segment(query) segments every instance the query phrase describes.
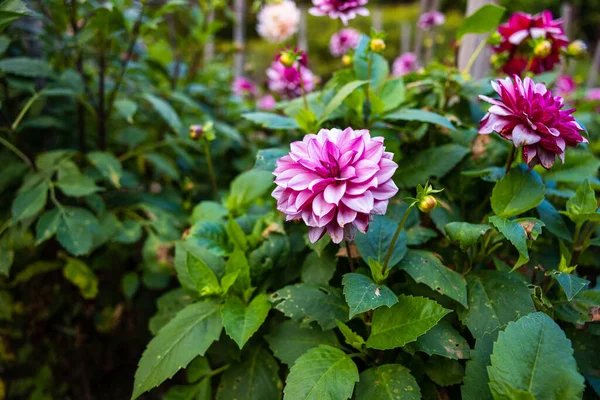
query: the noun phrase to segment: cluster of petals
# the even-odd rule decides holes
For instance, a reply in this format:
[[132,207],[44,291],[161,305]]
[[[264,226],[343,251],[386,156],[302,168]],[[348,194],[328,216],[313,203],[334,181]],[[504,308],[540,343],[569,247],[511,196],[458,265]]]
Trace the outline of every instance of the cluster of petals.
[[491,83],[493,87],[499,96],[499,100],[480,95],[480,99],[492,104],[480,124],[479,134],[488,134],[496,132],[505,138],[513,142],[515,147],[522,147],[524,161],[531,166],[540,164],[548,170],[553,164],[557,156],[564,163],[564,151],[567,146],[573,147],[582,142],[587,143],[587,139],[579,133],[584,130],[575,120],[572,114],[574,109],[562,110],[565,101],[559,96],[555,96],[541,83],[535,83],[529,76],[522,80],[516,75],[514,79],[508,78]]
[[359,15],[364,16],[369,16],[369,10],[364,7],[368,2],[368,0],[312,0],[313,7],[309,8],[309,13],[315,16],[328,16],[332,19],[340,19],[344,25],[347,25],[348,21],[355,18]]
[[232,90],[235,95],[243,97],[244,96],[255,96],[257,92],[257,88],[254,82],[246,78],[242,77],[237,77],[239,78],[235,78],[232,84]]
[[315,77],[308,67],[306,54],[302,53],[299,61],[294,62],[292,66],[288,67],[284,66],[279,60],[280,54],[277,55],[271,65],[266,71],[269,91],[280,94],[283,98],[291,99],[302,96],[302,84],[306,92],[311,92],[314,88],[314,83]]
[[382,137],[371,137],[369,130],[355,130],[348,128],[343,131],[339,129],[322,129],[316,134],[308,134],[300,141],[293,142],[289,154],[278,160],[274,173],[277,187],[272,194],[277,200],[277,209],[286,214],[288,220],[303,220],[309,227],[309,240],[314,243],[327,232],[334,242],[339,243],[344,239],[352,240],[357,230],[366,233],[372,216],[385,214],[389,200],[399,190],[391,179],[398,166],[392,160],[393,154],[385,151]]
[[403,76],[409,73],[417,71],[420,68],[416,54],[411,52],[406,52],[401,55],[395,59],[393,63],[392,70],[393,75],[398,77]]
[[293,0],[283,0],[282,1],[265,4],[257,14],[257,31],[259,35],[268,41],[275,43],[280,43],[285,41],[297,33],[301,15],[301,13]]
[[338,57],[342,56],[351,50],[355,49],[358,45],[360,41],[361,34],[357,30],[350,28],[345,28],[334,34],[331,37],[329,45],[330,51],[333,56]]
[[445,15],[438,11],[431,11],[421,14],[418,20],[417,25],[421,30],[428,31],[432,29],[445,23]]
[[[551,11],[545,11],[535,15],[519,12],[512,14],[507,23],[500,25],[498,32],[502,38],[500,44],[493,47],[496,53],[508,54],[508,58],[502,69],[507,74],[521,74],[526,71],[530,71],[536,74],[552,70],[556,64],[560,63],[561,50],[567,47],[569,42],[564,32],[562,19],[553,19]],[[548,40],[552,45],[550,53],[545,57],[539,57],[533,56],[533,48],[528,42],[532,40],[542,40]]]

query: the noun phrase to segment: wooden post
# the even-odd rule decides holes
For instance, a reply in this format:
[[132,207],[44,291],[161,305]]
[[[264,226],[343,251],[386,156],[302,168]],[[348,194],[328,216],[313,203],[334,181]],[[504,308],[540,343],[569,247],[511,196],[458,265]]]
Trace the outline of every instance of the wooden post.
[[233,37],[235,49],[234,58],[234,76],[239,77],[243,75],[245,58],[245,24],[246,0],[234,0],[234,14],[235,18],[234,25]]
[[378,32],[383,30],[383,13],[380,5],[376,4],[373,11],[372,16],[372,26],[374,30]]
[[[459,50],[458,61],[458,67],[460,71],[464,70],[473,54],[482,41],[486,40],[488,35],[476,35],[470,34],[464,36]],[[491,55],[491,51],[487,46],[481,52],[475,61],[470,71],[470,74],[473,79],[477,79],[485,77],[489,70],[489,60]],[[470,15],[485,4],[495,4],[496,0],[468,0],[467,5],[466,15]]]
[[561,6],[561,16],[563,20],[563,28],[567,36],[571,41],[572,29],[572,25],[574,13],[573,7],[570,3],[566,2]]
[[600,40],[596,46],[592,62],[588,76],[587,87],[591,88],[597,85],[598,74],[600,69]]
[[[203,53],[203,58],[205,65],[206,62],[214,57],[215,51],[214,35],[210,35],[206,42],[204,46]],[[209,25],[213,23],[215,18],[215,11],[212,7],[207,16],[206,24]]]
[[301,50],[308,52],[308,48],[307,25],[307,5],[303,4],[299,6],[300,10],[300,17],[298,30],[297,43],[297,47]]
[[400,44],[401,54],[403,54],[410,51],[411,36],[411,32],[412,33],[410,24],[405,21],[401,23],[401,29]]

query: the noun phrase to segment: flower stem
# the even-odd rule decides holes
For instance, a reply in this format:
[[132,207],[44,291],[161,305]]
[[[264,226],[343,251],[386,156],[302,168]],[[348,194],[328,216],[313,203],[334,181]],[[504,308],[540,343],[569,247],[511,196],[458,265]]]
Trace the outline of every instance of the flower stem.
[[349,263],[349,267],[351,272],[354,272],[355,268],[354,263],[352,256],[351,249],[351,242],[350,240],[346,240],[345,243],[346,243],[346,247]]
[[401,221],[398,225],[398,227],[393,237],[387,252],[384,263],[382,271],[383,276],[387,270],[390,259],[393,252],[394,247],[401,232],[407,220],[411,210],[414,207],[415,203],[412,203],[407,209]]
[[211,159],[210,152],[210,145],[208,141],[205,141],[205,154],[209,172],[213,189],[217,198],[219,202],[221,201],[219,192],[213,166]]
[[482,40],[471,56],[465,68],[462,72],[462,76],[467,76],[469,73],[475,62],[475,61],[481,52],[485,47],[486,43],[486,40]]
[[373,60],[372,52],[369,52],[368,57],[367,81],[366,85],[365,94],[365,102],[363,108],[364,122],[367,127],[369,122],[370,116],[371,107],[370,100],[370,88],[371,84],[372,66],[372,58]]
[[508,157],[505,169],[505,175],[509,173],[511,167],[515,157],[517,148],[511,145],[511,150]]
[[302,96],[303,100],[304,108],[307,110],[309,110],[305,87],[303,77],[302,79],[301,66],[299,62],[298,64],[298,72],[300,81],[301,91]]
[[15,146],[5,139],[1,137],[0,138],[0,143],[2,143],[5,147],[11,151],[27,164],[30,168],[34,168],[33,164],[29,158]]

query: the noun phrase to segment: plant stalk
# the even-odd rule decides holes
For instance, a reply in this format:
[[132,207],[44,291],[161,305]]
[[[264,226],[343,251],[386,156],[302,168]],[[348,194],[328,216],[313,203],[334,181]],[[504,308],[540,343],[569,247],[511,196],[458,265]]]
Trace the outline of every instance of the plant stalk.
[[509,154],[505,168],[505,174],[506,176],[509,172],[513,162],[514,162],[515,157],[517,149],[517,148],[512,145],[511,146],[511,150]]
[[210,145],[208,141],[205,141],[205,154],[209,172],[213,189],[218,200],[220,202],[221,200],[218,188],[215,174],[213,166],[211,159],[210,150]]
[[407,209],[401,221],[398,225],[398,227],[393,237],[387,252],[384,263],[382,271],[383,276],[387,270],[391,256],[393,252],[394,247],[401,232],[407,220],[411,210],[414,207],[415,203],[412,203]]

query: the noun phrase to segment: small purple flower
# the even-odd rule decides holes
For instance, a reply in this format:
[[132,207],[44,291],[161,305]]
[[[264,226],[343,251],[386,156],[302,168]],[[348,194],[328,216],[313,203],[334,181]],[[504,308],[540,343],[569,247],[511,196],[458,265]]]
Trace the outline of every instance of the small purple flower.
[[433,28],[445,23],[445,16],[440,12],[436,11],[427,12],[422,14],[419,18],[417,25],[421,30],[427,31]]
[[331,37],[329,46],[331,54],[336,57],[342,56],[349,51],[354,49],[359,45],[361,33],[351,28],[345,28],[334,34]]
[[304,52],[300,57],[300,61],[296,61],[291,67],[284,66],[278,59],[282,56],[278,54],[272,64],[266,71],[268,82],[268,86],[270,91],[280,94],[285,98],[291,99],[302,96],[302,83],[304,86],[304,90],[308,93],[314,89],[314,76],[307,66],[307,58]]
[[336,19],[338,18],[342,21],[344,25],[347,25],[348,21],[355,18],[358,15],[365,16],[369,16],[369,10],[364,7],[368,2],[368,0],[312,0],[313,7],[309,9],[309,13],[316,16],[328,16],[332,19]]
[[250,80],[243,77],[239,77],[233,80],[232,86],[232,90],[234,94],[241,97],[248,96],[252,96],[256,95],[257,88],[255,84]]
[[268,111],[274,109],[276,104],[275,98],[271,95],[267,94],[258,99],[257,103],[257,107],[262,110]]
[[286,220],[302,220],[309,228],[308,237],[313,244],[327,232],[335,243],[340,243],[344,238],[352,241],[357,230],[366,233],[372,215],[385,215],[389,201],[399,190],[391,179],[398,166],[392,159],[394,154],[385,151],[382,137],[371,137],[369,130],[355,130],[348,128],[343,131],[339,129],[322,129],[316,134],[307,134],[302,141],[292,142],[289,154],[278,160],[274,173],[277,187],[272,194],[277,201],[277,209],[287,215]]
[[398,77],[403,76],[411,72],[416,72],[419,68],[419,66],[416,54],[410,52],[406,52],[395,59],[392,69],[393,69],[393,75]]

